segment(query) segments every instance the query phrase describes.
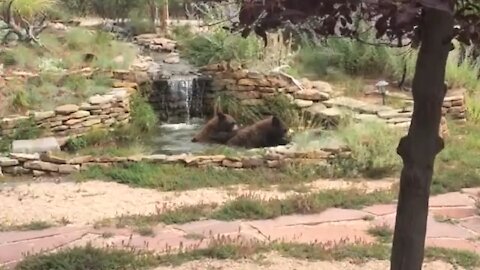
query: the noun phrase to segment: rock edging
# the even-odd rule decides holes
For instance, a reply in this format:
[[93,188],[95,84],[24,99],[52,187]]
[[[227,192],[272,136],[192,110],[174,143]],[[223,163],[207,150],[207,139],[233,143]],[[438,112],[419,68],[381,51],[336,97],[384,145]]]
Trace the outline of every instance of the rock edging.
[[110,166],[118,164],[122,164],[140,162],[146,162],[162,164],[180,164],[189,167],[201,167],[210,166],[234,169],[271,168],[279,168],[288,164],[296,163],[309,164],[323,164],[328,165],[328,162],[339,156],[351,154],[346,147],[340,145],[336,147],[325,148],[312,151],[305,151],[295,150],[290,147],[276,147],[268,149],[266,153],[256,155],[231,157],[223,155],[193,155],[189,154],[171,155],[141,155],[126,157],[105,157],[83,156],[68,158],[64,158],[51,153],[36,154],[11,153],[7,156],[0,156],[0,173],[16,176],[19,175],[29,175],[40,176],[44,175],[69,174],[81,171],[93,166]]

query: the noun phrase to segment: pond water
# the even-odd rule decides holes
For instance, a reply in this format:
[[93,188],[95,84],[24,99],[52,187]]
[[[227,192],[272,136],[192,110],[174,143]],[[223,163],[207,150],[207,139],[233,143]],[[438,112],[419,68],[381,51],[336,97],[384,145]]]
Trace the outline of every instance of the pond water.
[[159,125],[154,137],[151,139],[149,144],[152,148],[152,152],[155,154],[170,154],[193,153],[199,153],[216,146],[212,145],[191,142],[191,140],[196,133],[200,130],[205,122],[205,120],[200,118],[193,118],[187,123],[163,123]]

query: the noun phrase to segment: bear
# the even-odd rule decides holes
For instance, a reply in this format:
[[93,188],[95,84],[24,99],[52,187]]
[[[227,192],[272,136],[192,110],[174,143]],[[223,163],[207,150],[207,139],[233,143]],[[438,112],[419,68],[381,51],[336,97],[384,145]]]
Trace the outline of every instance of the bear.
[[218,111],[214,113],[214,117],[210,119],[200,131],[192,138],[191,142],[208,143],[225,144],[230,138],[234,136],[236,131],[238,128],[236,121],[231,115],[223,113],[222,111]]
[[286,145],[291,141],[287,138],[288,136],[288,129],[286,125],[276,116],[270,116],[249,126],[240,129],[234,132],[234,134],[231,139],[228,140],[226,144],[229,146],[233,146],[247,148],[252,148],[271,147],[281,145]]

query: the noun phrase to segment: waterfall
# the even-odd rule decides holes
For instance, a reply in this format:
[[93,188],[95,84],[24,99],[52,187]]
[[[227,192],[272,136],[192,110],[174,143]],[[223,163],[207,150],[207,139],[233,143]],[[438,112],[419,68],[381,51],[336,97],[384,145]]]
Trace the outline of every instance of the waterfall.
[[182,123],[191,124],[192,118],[199,117],[203,117],[205,88],[198,77],[194,75],[176,75],[165,80],[158,84],[154,91],[153,99],[158,100],[159,104],[158,108],[161,114],[161,118],[171,123]]

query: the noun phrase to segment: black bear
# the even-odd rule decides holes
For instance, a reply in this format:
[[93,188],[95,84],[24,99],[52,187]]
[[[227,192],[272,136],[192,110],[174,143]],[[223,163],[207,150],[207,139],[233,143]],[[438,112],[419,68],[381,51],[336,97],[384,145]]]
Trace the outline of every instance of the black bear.
[[235,119],[231,116],[220,111],[217,111],[212,119],[207,122],[200,132],[193,137],[191,141],[194,142],[208,143],[212,143],[225,144],[235,133],[238,127],[237,127]]
[[281,145],[285,145],[289,143],[289,139],[287,138],[288,130],[287,126],[276,116],[271,116],[267,118],[257,122],[254,124],[238,130],[233,133],[235,133],[233,137],[227,141],[227,145],[248,148],[252,148],[269,147]]

